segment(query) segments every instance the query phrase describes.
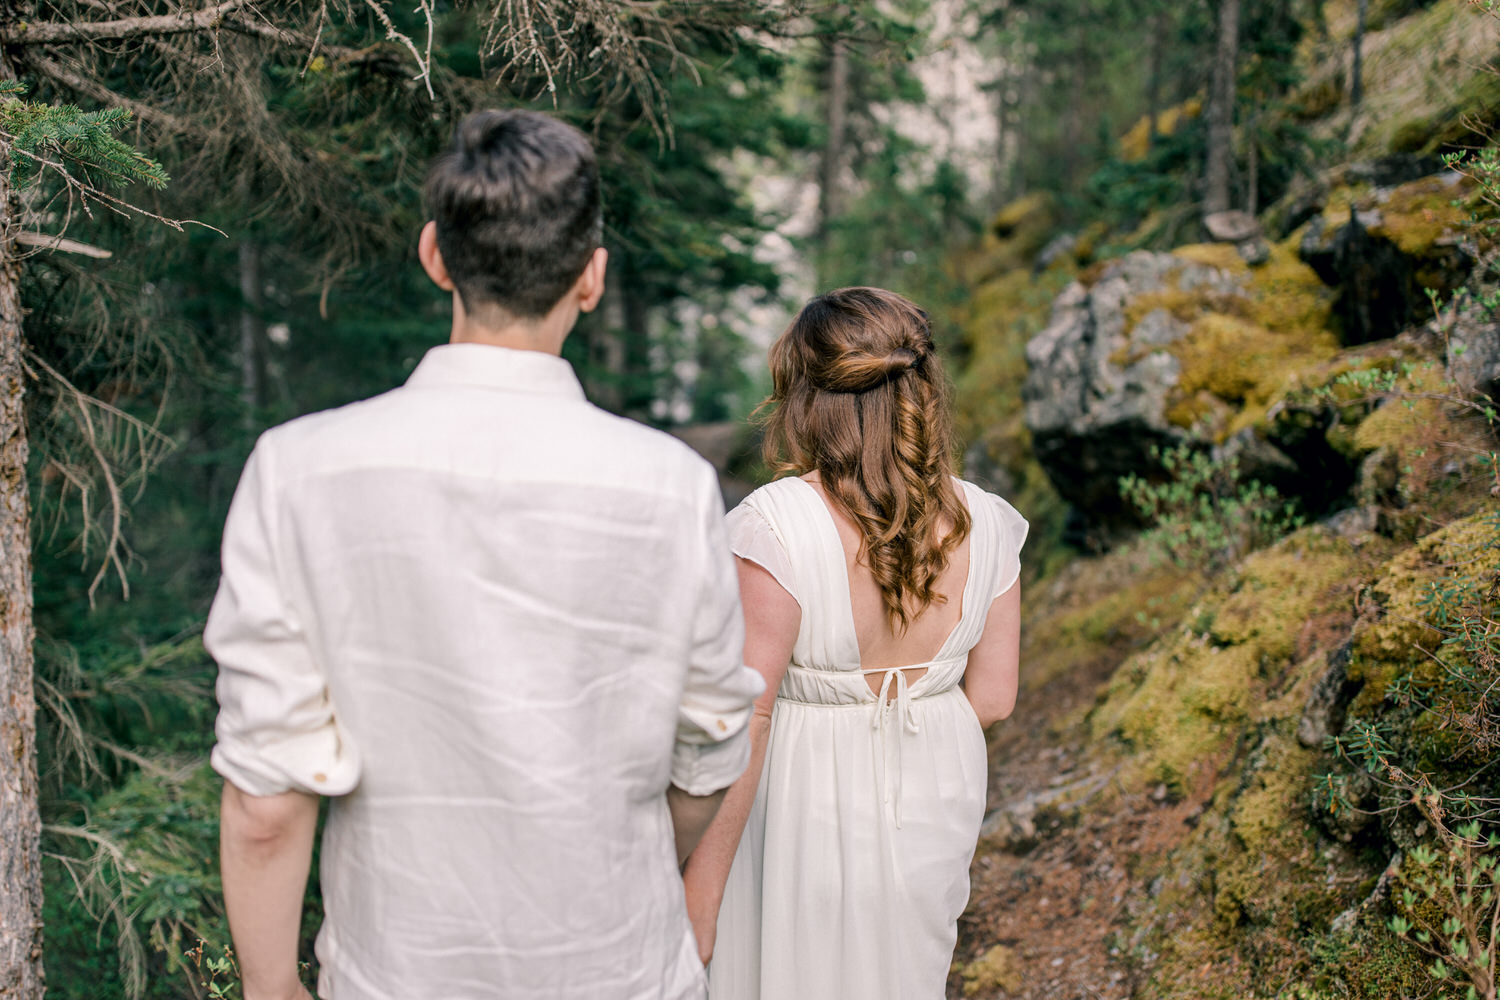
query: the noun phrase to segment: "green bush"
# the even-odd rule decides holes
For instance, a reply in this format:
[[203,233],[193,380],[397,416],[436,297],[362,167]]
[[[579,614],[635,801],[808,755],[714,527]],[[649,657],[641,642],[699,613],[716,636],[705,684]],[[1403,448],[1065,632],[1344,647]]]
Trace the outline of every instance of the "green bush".
[[1130,474],[1119,479],[1122,497],[1152,526],[1142,535],[1142,542],[1154,554],[1184,568],[1195,569],[1210,575],[1228,568],[1249,552],[1302,525],[1302,519],[1273,487],[1255,480],[1243,480],[1235,457],[1216,458],[1190,446],[1184,445],[1164,450],[1154,447],[1152,453],[1168,477],[1162,482]]

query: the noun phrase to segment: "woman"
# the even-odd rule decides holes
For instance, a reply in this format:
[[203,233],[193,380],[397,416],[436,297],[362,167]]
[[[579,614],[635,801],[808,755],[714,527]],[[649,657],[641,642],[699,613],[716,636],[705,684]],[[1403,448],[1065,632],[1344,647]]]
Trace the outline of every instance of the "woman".
[[947,388],[925,313],[897,293],[852,287],[815,298],[770,350],[773,384],[766,453],[788,477],[762,487],[729,515],[729,535],[738,560],[747,632],[744,657],[768,679],[752,728],[752,760],[684,871],[689,906],[715,1000],[934,1000],[943,996],[986,795],[985,726],[1010,714],[1017,691],[1019,551],[1028,525],[1008,503],[952,476]]

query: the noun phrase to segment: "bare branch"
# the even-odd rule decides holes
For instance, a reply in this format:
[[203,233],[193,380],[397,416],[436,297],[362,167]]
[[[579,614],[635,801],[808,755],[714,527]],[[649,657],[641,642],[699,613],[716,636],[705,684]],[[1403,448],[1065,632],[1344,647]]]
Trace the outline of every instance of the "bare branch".
[[382,4],[374,0],[365,0],[365,5],[386,30],[387,39],[402,45],[411,53],[418,66],[418,78],[424,82],[429,98],[435,98],[431,77],[431,54],[434,32],[435,11],[432,0],[418,0],[418,9],[424,16],[427,28],[426,52],[424,56],[411,38],[397,28]]
[[67,252],[98,259],[107,259],[113,257],[114,252],[75,240],[39,232],[23,231],[14,234],[13,238],[16,243],[41,249]]
[[257,20],[250,16],[233,16],[225,19],[222,25],[224,29],[251,36],[263,38],[284,47],[307,50],[309,63],[320,52],[326,54],[329,59],[340,62],[356,62],[369,61],[378,51],[378,47],[360,49],[326,44],[322,40],[323,27],[320,20],[316,35],[307,36],[262,20]]
[[141,37],[193,33],[216,30],[222,27],[226,16],[246,6],[251,0],[224,0],[210,6],[174,14],[125,18],[107,21],[45,22],[20,22],[2,37],[6,44],[29,45],[118,40]]
[[149,466],[161,452],[171,447],[171,441],[156,428],[105,402],[82,391],[34,352],[28,349],[26,360],[27,370],[33,364],[47,374],[71,399],[78,412],[79,427],[84,444],[92,456],[108,497],[109,526],[106,533],[100,565],[88,589],[89,603],[93,606],[97,590],[112,569],[118,578],[123,595],[129,597],[129,584],[126,564],[131,555],[124,538],[123,525],[126,503],[113,465],[105,455],[100,443],[101,435],[94,423],[92,410],[99,409],[106,417],[121,421],[145,442],[149,438],[155,442],[157,450],[143,458],[143,465]]
[[175,132],[186,133],[201,131],[188,121],[149,105],[118,94],[98,82],[84,77],[58,62],[45,58],[31,57],[28,64],[41,74],[77,93],[86,95],[103,103],[125,108],[138,119],[154,123]]

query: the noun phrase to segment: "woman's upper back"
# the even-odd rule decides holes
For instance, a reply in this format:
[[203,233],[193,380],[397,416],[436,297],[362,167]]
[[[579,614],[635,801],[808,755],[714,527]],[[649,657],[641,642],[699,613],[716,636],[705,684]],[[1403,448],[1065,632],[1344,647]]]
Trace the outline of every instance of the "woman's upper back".
[[979,639],[990,603],[1014,584],[1019,574],[1019,551],[1027,533],[1027,522],[1007,502],[968,483],[961,483],[961,494],[973,522],[968,538],[953,552],[934,589],[947,599],[933,604],[911,621],[904,635],[893,629],[881,601],[878,586],[867,568],[857,560],[860,538],[854,525],[830,507],[818,485],[799,478],[786,478],[761,487],[728,515],[730,541],[735,554],[763,566],[800,605],[802,617],[792,662],[803,668],[850,671],[913,666],[964,655]]

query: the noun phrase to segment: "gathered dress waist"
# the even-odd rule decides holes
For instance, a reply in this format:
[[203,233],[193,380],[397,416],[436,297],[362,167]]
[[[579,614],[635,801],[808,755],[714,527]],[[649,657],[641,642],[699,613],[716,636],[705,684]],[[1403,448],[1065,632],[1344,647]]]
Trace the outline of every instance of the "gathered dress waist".
[[[868,706],[872,711],[871,723],[880,745],[878,778],[882,800],[891,806],[895,827],[901,828],[902,757],[904,740],[921,732],[914,702],[923,698],[943,694],[956,689],[967,665],[966,655],[894,667],[845,669],[813,668],[790,664],[778,692],[778,701],[817,707]],[[878,693],[871,690],[867,676],[883,675]],[[906,672],[925,668],[926,673],[914,681],[908,680]]]

